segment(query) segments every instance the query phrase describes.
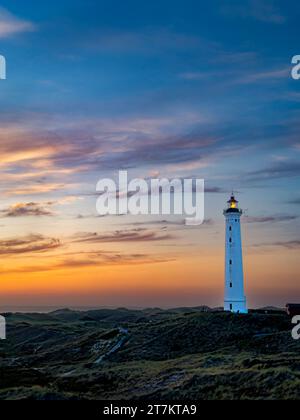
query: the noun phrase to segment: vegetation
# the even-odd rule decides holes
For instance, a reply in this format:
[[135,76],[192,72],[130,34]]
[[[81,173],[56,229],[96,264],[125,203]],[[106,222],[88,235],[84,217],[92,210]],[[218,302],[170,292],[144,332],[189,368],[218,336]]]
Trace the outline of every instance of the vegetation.
[[214,313],[207,308],[182,309],[172,310],[149,309],[142,311],[133,311],[125,309],[88,311],[84,312],[62,310],[47,314],[6,314],[8,328],[6,341],[0,341],[0,399],[143,399],[195,400],[204,399],[298,399],[300,395],[300,342],[292,339],[290,319],[283,313],[252,313],[248,315],[234,315],[218,311]]

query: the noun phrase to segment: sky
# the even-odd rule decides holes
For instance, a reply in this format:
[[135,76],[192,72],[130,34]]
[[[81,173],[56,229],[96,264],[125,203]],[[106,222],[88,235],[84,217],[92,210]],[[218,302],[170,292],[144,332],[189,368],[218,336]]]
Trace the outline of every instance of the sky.
[[[283,306],[300,300],[299,278],[300,220],[299,164],[300,147],[299,128],[300,82],[291,78],[291,58],[300,52],[298,27],[300,8],[298,1],[247,0],[242,4],[237,1],[164,0],[151,2],[110,0],[87,0],[33,1],[2,0],[0,10],[0,54],[6,57],[8,80],[0,80],[0,306],[125,306],[130,307],[221,306],[223,302],[224,274],[224,224],[223,209],[233,189],[244,212],[242,222],[246,295],[251,308],[269,305]],[[204,178],[205,182],[205,222],[202,226],[186,227],[181,217],[125,216],[99,217],[96,211],[96,183],[103,177],[115,178],[119,170],[128,170],[130,177]]]

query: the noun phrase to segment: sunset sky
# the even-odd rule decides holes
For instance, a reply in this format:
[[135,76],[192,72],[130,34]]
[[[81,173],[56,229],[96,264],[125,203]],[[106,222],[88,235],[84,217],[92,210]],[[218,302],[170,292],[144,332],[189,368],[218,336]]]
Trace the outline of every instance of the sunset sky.
[[[0,10],[0,52],[7,60],[7,80],[0,80],[0,305],[7,307],[26,306],[94,306],[163,307],[208,305],[221,306],[223,302],[224,265],[224,218],[222,212],[233,189],[245,213],[243,220],[243,237],[246,292],[250,307],[269,305],[283,306],[289,301],[299,301],[300,199],[300,82],[291,78],[291,57],[300,53],[299,36],[300,7],[298,1],[245,0],[243,7],[239,1],[166,0],[149,2],[134,0],[81,0],[39,1],[2,0]],[[124,216],[99,217],[96,212],[96,183],[101,178],[115,178],[121,169],[127,169],[130,177],[205,178],[205,224],[195,227],[185,227],[182,217]]]

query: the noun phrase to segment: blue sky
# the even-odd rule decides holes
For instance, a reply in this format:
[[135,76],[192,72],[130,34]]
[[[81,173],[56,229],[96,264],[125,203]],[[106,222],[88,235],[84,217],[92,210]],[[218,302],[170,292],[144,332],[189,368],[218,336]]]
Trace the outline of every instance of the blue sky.
[[[184,4],[180,1],[165,1],[146,4],[136,1],[121,2],[117,1],[67,1],[47,3],[47,7],[42,3],[30,0],[23,5],[18,1],[3,1],[3,6],[22,19],[32,23],[32,32],[21,34],[18,40],[11,38],[1,42],[3,51],[9,60],[11,82],[18,80],[30,100],[35,104],[26,88],[33,94],[33,83],[50,81],[65,89],[59,105],[68,109],[73,100],[82,106],[102,106],[106,110],[106,104],[110,104],[109,112],[124,112],[124,102],[130,101],[130,107],[126,111],[136,112],[136,105],[141,110],[164,113],[171,107],[182,105],[193,107],[202,105],[202,101],[218,93],[222,102],[222,96],[230,90],[233,104],[251,87],[252,91],[263,97],[273,92],[272,84],[255,83],[255,76],[274,72],[278,72],[289,66],[291,58],[297,50],[297,21],[299,13],[296,2],[283,3],[248,1],[249,6],[241,7],[238,2],[211,2],[205,6],[199,1],[188,1]],[[49,95],[49,89],[41,93],[40,102]],[[50,95],[50,102],[42,106],[54,106],[54,95]],[[158,111],[156,98],[161,98],[161,105]],[[226,81],[235,82],[233,86],[224,86]],[[275,73],[274,78],[280,78],[279,74]],[[286,87],[281,84],[278,89]]]
[[[0,53],[7,59],[7,81],[0,81],[0,152],[2,156],[2,238],[25,237],[33,233],[41,234],[52,250],[53,236],[62,242],[70,241],[69,235],[94,230],[95,197],[91,195],[100,176],[115,176],[118,169],[129,169],[132,176],[148,177],[152,174],[173,177],[202,177],[207,182],[206,215],[212,225],[211,229],[203,228],[202,239],[181,228],[180,252],[172,254],[173,241],[155,253],[179,261],[190,252],[189,244],[200,253],[208,242],[217,249],[223,242],[222,208],[231,189],[238,191],[242,207],[247,209],[245,241],[250,253],[264,253],[276,256],[280,250],[296,253],[299,246],[299,203],[300,149],[299,126],[300,82],[291,78],[291,57],[300,53],[298,27],[300,8],[297,1],[248,0],[244,2],[232,1],[118,1],[65,0],[48,2],[8,0],[0,3]],[[295,254],[288,277],[293,291],[296,275],[296,255]],[[119,221],[110,220],[111,229],[120,229]],[[134,221],[130,220],[122,229],[134,229]],[[2,244],[2,255],[6,255],[6,240]],[[154,252],[151,242],[145,254]],[[251,298],[255,305],[258,292]],[[18,208],[18,218],[11,208]],[[40,236],[29,237],[40,242]],[[99,230],[108,228],[99,224]],[[147,230],[155,229],[150,223]]]

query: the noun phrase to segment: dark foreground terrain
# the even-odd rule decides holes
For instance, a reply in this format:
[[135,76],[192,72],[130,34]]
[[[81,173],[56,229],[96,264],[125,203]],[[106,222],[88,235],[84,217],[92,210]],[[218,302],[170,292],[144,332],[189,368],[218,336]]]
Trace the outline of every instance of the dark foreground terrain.
[[284,314],[265,314],[233,315],[220,312],[204,312],[196,308],[164,311],[157,309],[138,311],[122,309],[81,312],[63,310],[45,314],[6,314],[8,326],[8,339],[0,342],[0,399],[158,399],[190,400],[213,399],[300,399],[300,342],[291,338],[292,321]]

